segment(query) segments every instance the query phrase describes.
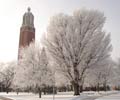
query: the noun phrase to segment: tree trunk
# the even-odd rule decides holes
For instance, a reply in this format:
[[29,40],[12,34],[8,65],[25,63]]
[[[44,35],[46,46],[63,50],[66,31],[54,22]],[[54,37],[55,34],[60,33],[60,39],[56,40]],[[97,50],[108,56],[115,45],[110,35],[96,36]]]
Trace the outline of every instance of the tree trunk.
[[7,87],[6,89],[6,93],[8,94],[9,93],[9,89]]
[[46,88],[44,88],[43,91],[44,95],[48,94],[46,92]]
[[41,98],[41,88],[40,87],[38,88],[39,98]]
[[77,60],[74,64],[74,72],[75,80],[71,83],[73,83],[74,93],[74,95],[80,95],[80,91],[78,90],[80,89],[79,86],[79,81],[78,83],[79,76],[79,72],[77,68]]
[[19,93],[19,91],[17,91],[17,96]]
[[105,91],[107,91],[107,87],[106,82],[103,84],[104,90]]
[[80,93],[84,92],[83,91],[83,85],[78,86],[80,87]]
[[74,82],[73,85],[74,91],[74,95],[80,95],[79,86],[79,84]]
[[100,91],[99,82],[97,85],[97,91],[99,92]]
[[80,85],[79,83],[80,90],[80,94],[81,93],[83,92],[83,88],[85,76],[82,76],[82,77],[81,81],[79,81]]

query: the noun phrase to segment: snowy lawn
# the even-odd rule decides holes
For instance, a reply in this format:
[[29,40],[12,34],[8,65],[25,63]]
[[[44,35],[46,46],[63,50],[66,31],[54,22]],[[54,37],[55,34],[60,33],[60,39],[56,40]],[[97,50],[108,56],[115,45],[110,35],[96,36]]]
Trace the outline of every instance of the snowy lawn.
[[[53,95],[42,95],[42,98],[40,99],[38,96],[38,94],[26,93],[19,93],[19,95],[18,95],[15,93],[11,93],[7,94],[5,93],[1,93],[0,96],[6,97],[14,100],[49,100],[53,100]],[[75,96],[73,96],[72,93],[67,93],[65,94],[61,93],[57,93],[59,94],[55,95],[55,100],[69,100],[75,98],[77,97]]]
[[[55,95],[55,99],[54,100],[94,100],[94,99],[104,95],[112,94],[116,93],[116,91],[102,92],[99,93],[91,91],[89,92],[84,92],[79,96],[73,96],[73,92],[59,92],[57,93],[59,94]],[[38,94],[28,93],[19,93],[19,95],[18,95],[15,93],[10,93],[8,94],[4,93],[0,93],[0,96],[9,98],[14,100],[53,100],[53,96],[54,95],[42,95],[42,98],[40,99],[38,96]],[[95,99],[98,100],[103,100],[101,99]]]

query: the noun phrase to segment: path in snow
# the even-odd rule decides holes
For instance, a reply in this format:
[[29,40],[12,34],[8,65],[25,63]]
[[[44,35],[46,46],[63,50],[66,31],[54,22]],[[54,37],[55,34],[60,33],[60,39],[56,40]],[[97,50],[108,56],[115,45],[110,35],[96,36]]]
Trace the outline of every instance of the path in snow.
[[[83,96],[85,95],[77,97],[73,99],[70,100],[74,100],[120,100],[120,92],[116,91],[110,91],[104,92],[104,91],[99,93],[97,92],[95,93],[94,92],[89,92],[87,93],[92,95]],[[112,99],[107,97],[112,96],[116,96],[117,95],[118,96],[119,95],[118,99]],[[102,98],[106,97],[109,98],[107,99],[106,98],[104,99]],[[95,94],[93,95],[93,93]]]
[[120,92],[117,92],[119,93],[108,95],[109,96],[105,96],[95,99],[96,100],[120,100]]
[[0,100],[11,100],[13,99],[9,99],[4,97],[0,97]]
[[73,99],[70,100],[94,100],[100,96],[83,96],[85,97],[80,96],[78,97],[77,97]]

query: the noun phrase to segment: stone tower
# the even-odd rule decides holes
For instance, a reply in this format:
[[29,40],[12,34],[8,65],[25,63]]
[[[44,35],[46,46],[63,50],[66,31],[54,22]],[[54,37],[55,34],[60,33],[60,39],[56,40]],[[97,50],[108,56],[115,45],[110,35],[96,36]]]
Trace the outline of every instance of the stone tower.
[[28,6],[28,10],[23,16],[23,20],[22,25],[20,29],[20,33],[19,44],[18,59],[21,58],[19,56],[21,46],[22,47],[28,46],[31,42],[35,40],[35,34],[34,21],[34,17],[30,10],[31,10]]

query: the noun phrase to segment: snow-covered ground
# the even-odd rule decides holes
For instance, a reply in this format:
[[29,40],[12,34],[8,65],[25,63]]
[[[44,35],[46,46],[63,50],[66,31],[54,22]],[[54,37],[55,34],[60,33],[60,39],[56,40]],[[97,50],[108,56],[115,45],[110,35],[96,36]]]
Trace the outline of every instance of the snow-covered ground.
[[120,100],[120,92],[118,93],[116,93],[109,95],[98,98],[95,100]]
[[[53,95],[42,95],[42,98],[40,99],[38,96],[38,94],[26,93],[19,93],[19,95],[18,95],[15,93],[11,93],[7,94],[5,93],[1,93],[0,96],[6,97],[14,100],[49,100],[53,100]],[[54,96],[55,100],[69,100],[75,98],[77,97],[75,96],[73,96],[72,93],[64,93],[66,94],[62,93],[58,93],[58,94]]]
[[[109,97],[111,98],[115,97],[119,98],[119,99],[111,99],[114,100],[120,100],[120,95],[114,93],[117,93],[117,91],[101,92],[100,93],[89,91],[91,92],[84,92],[79,96],[73,96],[73,92],[60,92],[56,95],[55,96],[54,100],[96,100],[94,99],[99,100],[112,100],[110,99],[109,98]],[[42,95],[42,98],[40,99],[37,94],[27,93],[19,93],[19,95],[18,95],[15,93],[10,93],[8,94],[4,93],[0,93],[0,96],[9,98],[15,100],[53,100],[53,95]],[[106,96],[104,95],[109,95],[111,96]],[[110,94],[115,94],[113,95]],[[104,96],[105,96],[105,97],[101,97]],[[97,98],[99,99],[96,99]]]

